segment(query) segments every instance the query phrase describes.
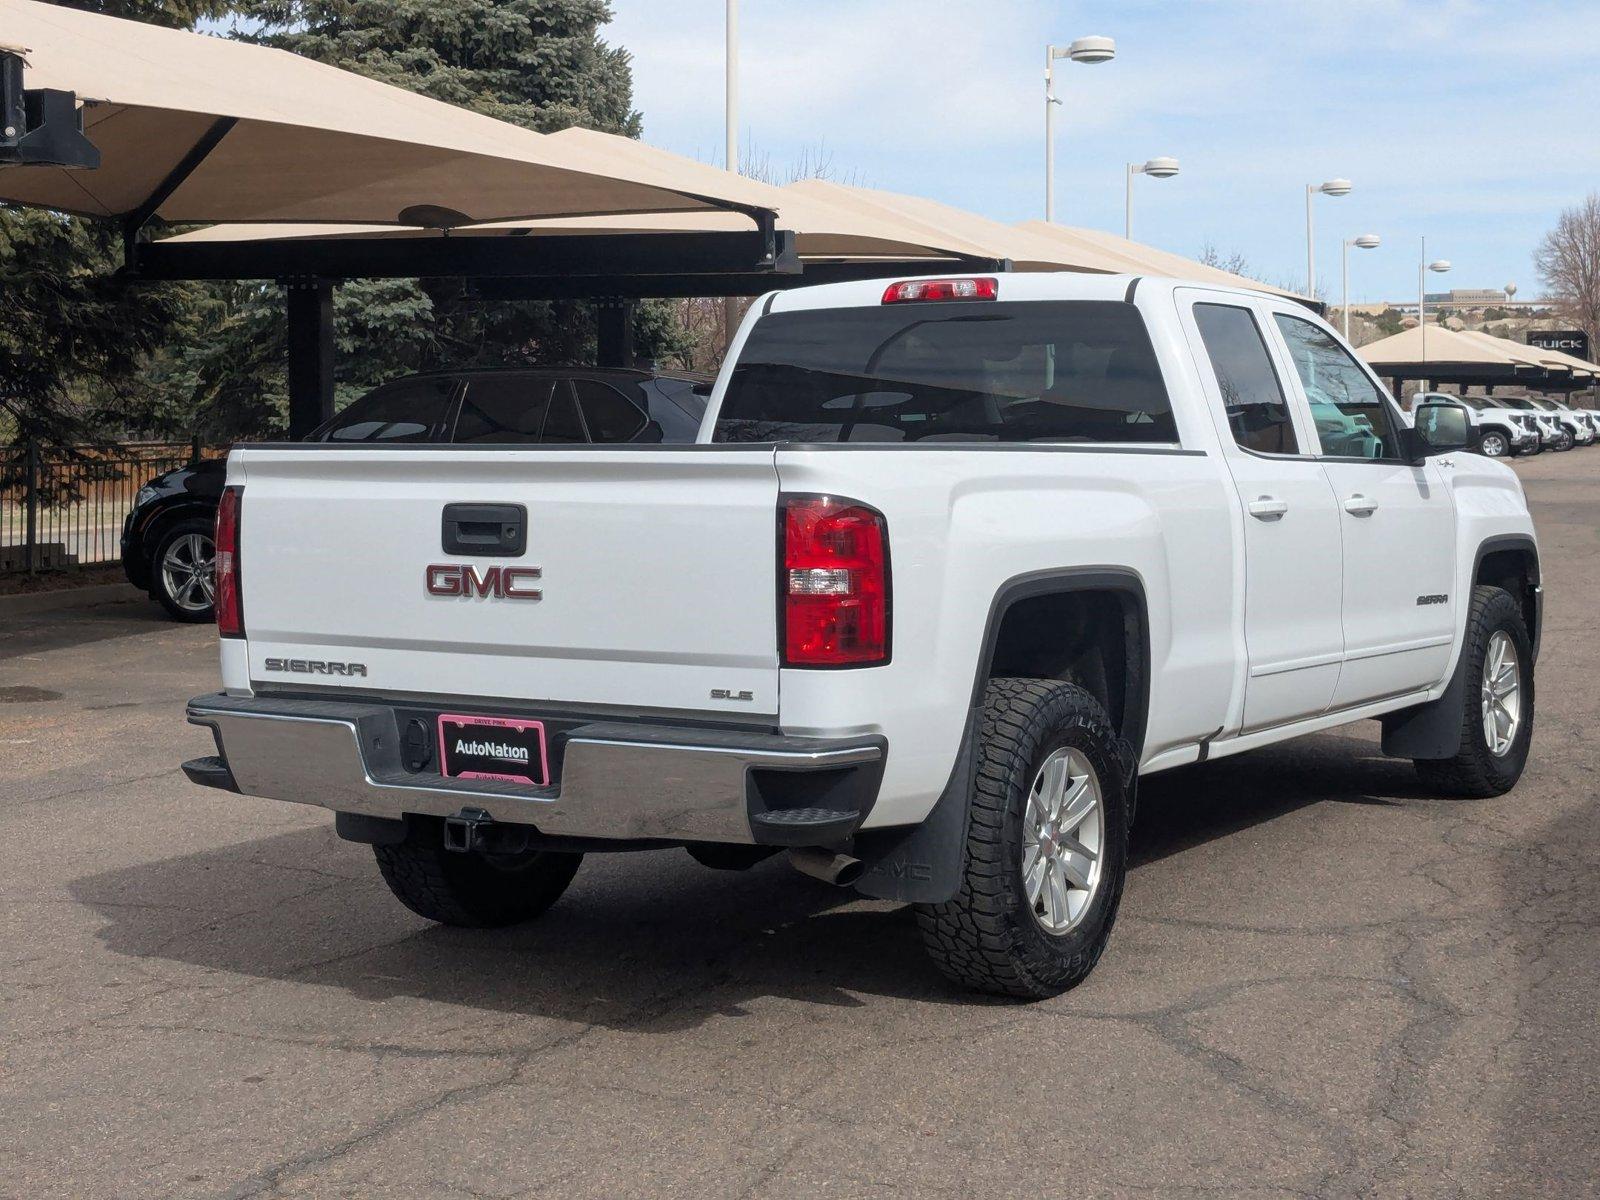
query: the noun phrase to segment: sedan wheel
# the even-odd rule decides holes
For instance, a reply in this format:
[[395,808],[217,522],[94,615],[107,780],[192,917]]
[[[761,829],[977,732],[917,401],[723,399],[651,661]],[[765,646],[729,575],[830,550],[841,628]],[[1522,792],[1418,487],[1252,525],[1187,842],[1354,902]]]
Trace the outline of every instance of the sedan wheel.
[[174,618],[188,622],[203,622],[213,619],[215,598],[215,544],[210,522],[198,519],[184,522],[168,532],[159,545],[154,561],[152,594]]

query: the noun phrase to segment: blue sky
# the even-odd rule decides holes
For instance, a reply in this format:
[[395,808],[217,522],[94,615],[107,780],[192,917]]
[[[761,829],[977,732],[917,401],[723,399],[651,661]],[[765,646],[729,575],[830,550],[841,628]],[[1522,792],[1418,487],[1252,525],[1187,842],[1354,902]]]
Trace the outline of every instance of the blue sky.
[[[1183,173],[1168,181],[1136,179],[1135,238],[1194,256],[1206,242],[1246,256],[1254,272],[1278,283],[1305,279],[1304,184],[1343,175],[1356,185],[1350,196],[1317,199],[1318,280],[1337,303],[1340,237],[1373,231],[1385,240],[1380,249],[1350,252],[1353,300],[1413,297],[1422,235],[1432,257],[1454,262],[1450,276],[1430,276],[1430,288],[1517,285],[1525,298],[1540,293],[1531,251],[1560,210],[1600,184],[1600,2],[1437,0],[1089,0],[1052,3],[1012,0],[741,0],[741,136],[780,171],[821,145],[837,170],[866,185],[926,195],[1008,221],[1043,215],[1043,46],[1094,32],[1117,39],[1118,59],[1093,68],[1063,62],[1058,72],[1057,220],[1122,232],[1124,163],[1162,154],[1179,158]],[[723,133],[723,0],[612,0],[616,16],[604,36],[631,51],[646,141],[706,160],[721,161]]]

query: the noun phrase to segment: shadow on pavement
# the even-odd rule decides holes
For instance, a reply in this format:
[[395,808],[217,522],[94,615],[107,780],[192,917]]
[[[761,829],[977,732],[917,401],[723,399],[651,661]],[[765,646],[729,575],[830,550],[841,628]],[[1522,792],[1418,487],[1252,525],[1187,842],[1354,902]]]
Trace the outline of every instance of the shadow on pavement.
[[126,599],[43,612],[33,612],[6,617],[0,624],[0,660],[79,646],[108,640],[170,631],[183,626],[170,618],[154,601],[137,596]]
[[[72,884],[73,896],[108,922],[98,935],[116,953],[138,959],[159,958],[232,974],[330,987],[373,1001],[404,997],[630,1029],[691,1028],[714,1014],[740,1013],[742,1000],[775,996],[828,1006],[860,1006],[857,992],[951,1004],[987,1003],[947,986],[923,956],[912,910],[872,902],[799,876],[779,857],[744,873],[711,872],[679,850],[589,857],[567,897],[539,921],[513,930],[479,931],[431,927],[403,934],[416,923],[383,888],[366,848],[341,843],[326,825],[88,876]],[[1132,854],[1134,869],[1319,802],[1385,804],[1421,795],[1408,764],[1380,758],[1371,741],[1323,736],[1283,748],[1155,777],[1146,783]]]

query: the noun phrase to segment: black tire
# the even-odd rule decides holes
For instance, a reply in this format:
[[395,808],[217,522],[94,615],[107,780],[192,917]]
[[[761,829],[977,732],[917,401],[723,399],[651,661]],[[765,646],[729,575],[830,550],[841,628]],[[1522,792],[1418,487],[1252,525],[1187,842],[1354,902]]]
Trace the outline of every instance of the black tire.
[[570,884],[582,860],[582,854],[532,850],[513,855],[487,856],[478,852],[460,853],[445,849],[441,819],[411,817],[406,840],[395,845],[372,847],[382,876],[396,898],[418,915],[448,925],[466,927],[499,927],[521,923],[539,915],[556,902]]
[[1510,440],[1505,434],[1495,430],[1483,432],[1479,448],[1486,457],[1499,458],[1504,457],[1511,453],[1511,445]]
[[[942,973],[956,983],[982,992],[1028,999],[1055,996],[1081,982],[1097,964],[1112,929],[1126,874],[1129,802],[1116,736],[1104,709],[1090,693],[1075,685],[1044,679],[1002,678],[988,683],[977,737],[975,773],[960,889],[949,902],[917,906],[917,916],[926,949]],[[1076,924],[1062,933],[1047,932],[1027,898],[1022,869],[1025,811],[1030,790],[1042,763],[1061,747],[1078,751],[1095,773],[1101,794],[1101,871],[1098,884]]]
[[158,540],[150,561],[150,594],[174,619],[184,622],[198,623],[215,621],[214,603],[208,602],[198,608],[187,602],[186,598],[172,592],[163,567],[167,554],[183,539],[199,538],[214,560],[214,523],[204,518],[189,518],[176,523],[162,534]]
[[[1535,717],[1535,696],[1532,645],[1519,602],[1509,593],[1495,586],[1475,586],[1467,620],[1465,655],[1466,686],[1464,690],[1460,750],[1454,758],[1439,760],[1413,760],[1418,775],[1430,789],[1449,796],[1484,798],[1504,794],[1517,784],[1526,765]],[[1498,756],[1491,751],[1484,725],[1482,681],[1491,640],[1498,631],[1507,634],[1516,650],[1521,722],[1507,752]]]
[[1563,452],[1572,450],[1575,445],[1575,437],[1570,431],[1563,429],[1559,434],[1554,446],[1555,450]]

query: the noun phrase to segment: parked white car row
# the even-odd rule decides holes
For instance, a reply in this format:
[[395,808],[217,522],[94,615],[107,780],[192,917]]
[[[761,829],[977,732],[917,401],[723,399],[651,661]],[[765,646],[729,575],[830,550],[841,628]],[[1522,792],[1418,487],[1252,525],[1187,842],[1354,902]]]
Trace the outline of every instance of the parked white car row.
[[1434,402],[1457,403],[1465,406],[1479,432],[1479,446],[1484,455],[1497,458],[1593,445],[1600,437],[1600,412],[1573,408],[1561,402],[1544,398],[1465,395],[1436,392],[1417,392],[1410,397],[1405,407],[1408,419],[1413,419],[1418,405]]

